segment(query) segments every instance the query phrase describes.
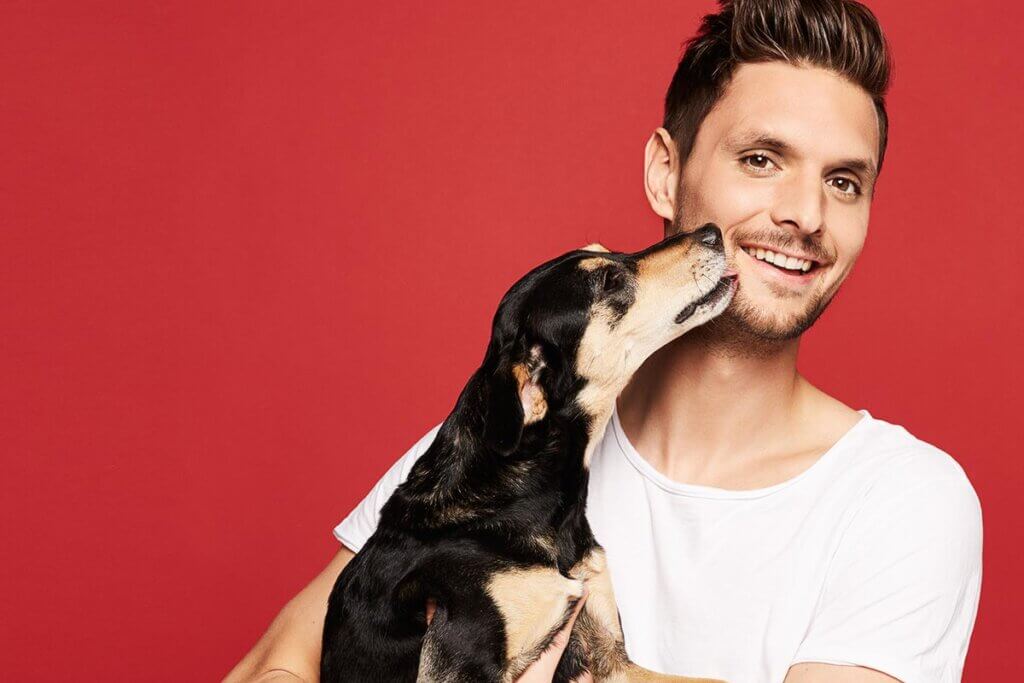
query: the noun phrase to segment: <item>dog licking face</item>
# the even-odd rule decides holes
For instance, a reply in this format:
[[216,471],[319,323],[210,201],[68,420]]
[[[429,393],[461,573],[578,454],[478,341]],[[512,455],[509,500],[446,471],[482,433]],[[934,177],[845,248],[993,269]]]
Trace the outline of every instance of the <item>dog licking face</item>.
[[[491,337],[481,365],[468,381],[434,439],[381,510],[377,530],[340,574],[330,595],[322,638],[321,681],[512,682],[540,654],[568,619],[587,582],[592,592],[577,620],[554,680],[566,683],[588,670],[597,681],[693,681],[646,671],[628,661],[604,557],[585,517],[590,455],[613,410],[615,398],[646,358],[659,348],[723,311],[735,290],[735,278],[727,275],[720,230],[710,224],[691,233],[676,235],[634,254],[613,253],[596,244],[571,252],[531,270],[506,292],[494,317]],[[432,619],[426,619],[426,604],[432,605]]]
[[[601,434],[618,395],[634,373],[654,351],[725,310],[735,290],[735,276],[723,277],[727,267],[720,232],[710,224],[692,233],[673,236],[635,254],[610,253],[598,243],[548,262],[530,272],[512,287],[504,297],[495,316],[488,358],[496,366],[496,391],[517,390],[524,427],[537,422],[550,411],[565,418],[584,417],[589,423],[588,436]],[[501,413],[519,415],[497,396],[495,416],[488,424],[496,438],[492,445],[506,453],[518,444],[518,420],[504,420]],[[500,376],[510,371],[515,378],[514,384]]]

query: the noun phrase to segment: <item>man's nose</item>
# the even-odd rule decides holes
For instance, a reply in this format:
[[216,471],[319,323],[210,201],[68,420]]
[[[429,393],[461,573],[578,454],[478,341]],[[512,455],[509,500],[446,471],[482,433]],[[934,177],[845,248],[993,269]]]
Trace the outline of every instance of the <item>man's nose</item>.
[[814,234],[822,229],[824,209],[826,197],[822,180],[812,174],[794,174],[780,187],[780,191],[770,216],[776,224],[794,228],[805,234]]

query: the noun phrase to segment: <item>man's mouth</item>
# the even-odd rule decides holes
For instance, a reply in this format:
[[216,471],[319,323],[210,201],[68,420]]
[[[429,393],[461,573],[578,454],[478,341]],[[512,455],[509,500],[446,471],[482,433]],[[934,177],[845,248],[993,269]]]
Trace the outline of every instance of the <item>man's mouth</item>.
[[783,276],[784,280],[795,283],[808,283],[828,264],[804,254],[790,254],[755,245],[738,245],[741,250],[767,272]]

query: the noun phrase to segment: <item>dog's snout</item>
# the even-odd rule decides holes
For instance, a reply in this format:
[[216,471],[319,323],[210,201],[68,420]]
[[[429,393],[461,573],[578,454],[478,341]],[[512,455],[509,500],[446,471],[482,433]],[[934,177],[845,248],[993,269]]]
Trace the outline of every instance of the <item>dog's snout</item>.
[[724,251],[723,241],[721,232],[719,228],[713,224],[709,223],[696,230],[693,235],[695,240],[701,244],[716,251]]

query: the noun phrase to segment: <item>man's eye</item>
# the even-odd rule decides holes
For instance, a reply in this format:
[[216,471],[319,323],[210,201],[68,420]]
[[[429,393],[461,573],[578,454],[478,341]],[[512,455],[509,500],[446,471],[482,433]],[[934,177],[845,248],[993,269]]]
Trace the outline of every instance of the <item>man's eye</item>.
[[753,154],[744,157],[741,159],[746,165],[756,169],[762,170],[767,169],[769,164],[775,164],[765,154]]
[[830,180],[835,182],[833,186],[840,190],[841,194],[856,195],[861,195],[861,188],[859,184],[849,178],[841,177],[837,177]]

